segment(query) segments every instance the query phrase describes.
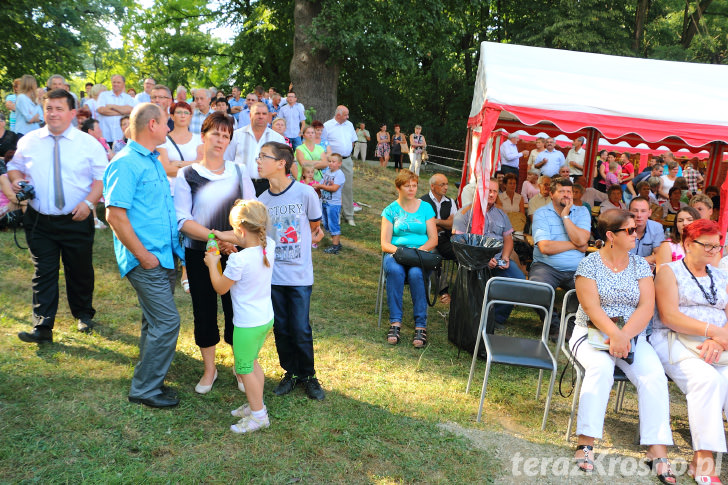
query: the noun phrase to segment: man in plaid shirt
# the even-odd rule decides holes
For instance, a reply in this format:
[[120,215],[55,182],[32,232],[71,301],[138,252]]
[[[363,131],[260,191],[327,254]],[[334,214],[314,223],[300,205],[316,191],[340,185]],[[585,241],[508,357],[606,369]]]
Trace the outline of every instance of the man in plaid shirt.
[[209,90],[202,88],[194,90],[194,99],[196,106],[196,108],[191,120],[189,127],[189,131],[194,134],[200,134],[202,124],[210,113],[210,104],[211,98]]
[[687,181],[688,185],[688,189],[691,194],[695,194],[698,192],[699,186],[703,182],[704,178],[696,168],[695,165],[697,165],[697,158],[687,162],[683,170],[683,176]]

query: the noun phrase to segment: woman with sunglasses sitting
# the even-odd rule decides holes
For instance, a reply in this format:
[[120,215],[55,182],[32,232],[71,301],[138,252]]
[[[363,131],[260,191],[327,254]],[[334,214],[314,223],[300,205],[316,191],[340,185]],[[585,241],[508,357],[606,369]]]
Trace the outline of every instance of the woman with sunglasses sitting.
[[[641,444],[647,446],[647,461],[655,464],[655,472],[662,483],[675,484],[667,457],[667,445],[673,444],[669,420],[669,399],[666,378],[658,356],[646,340],[645,329],[653,315],[655,291],[650,266],[643,257],[628,254],[635,245],[636,227],[633,214],[622,209],[612,209],[601,213],[596,227],[606,242],[603,247],[582,260],[575,274],[575,287],[580,304],[576,316],[576,325],[569,344],[574,355],[585,370],[580,396],[577,424],[578,445],[575,456],[577,465],[583,472],[592,472],[594,467],[591,454],[594,440],[602,438],[605,414],[613,379],[615,365],[621,369],[637,389],[639,402],[639,419]],[[594,347],[588,337],[588,324],[592,324],[606,336],[604,351]]]
[[[721,248],[718,223],[701,218],[683,229],[684,258],[664,265],[656,277],[657,309],[653,322],[653,331],[650,341],[661,361],[667,374],[686,395],[688,406],[688,416],[694,453],[689,472],[698,483],[721,484],[716,474],[713,452],[723,453],[727,452],[723,416],[728,410],[728,366],[716,364],[728,346],[727,310],[728,302],[728,273],[711,266]],[[699,354],[690,350],[686,337],[701,341]]]

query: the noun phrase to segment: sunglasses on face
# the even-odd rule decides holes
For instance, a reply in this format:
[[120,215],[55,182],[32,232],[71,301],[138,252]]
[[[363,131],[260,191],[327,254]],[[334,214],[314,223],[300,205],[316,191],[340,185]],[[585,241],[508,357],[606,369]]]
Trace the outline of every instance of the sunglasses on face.
[[615,234],[619,232],[624,231],[629,235],[634,235],[636,231],[636,227],[631,227],[627,228],[622,228],[612,231]]

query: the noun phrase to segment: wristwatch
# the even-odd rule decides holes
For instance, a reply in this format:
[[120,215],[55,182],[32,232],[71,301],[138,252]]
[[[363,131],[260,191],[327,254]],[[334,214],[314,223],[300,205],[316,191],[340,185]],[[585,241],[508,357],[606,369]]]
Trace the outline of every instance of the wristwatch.
[[89,210],[93,212],[95,208],[94,204],[93,204],[89,201],[85,199],[82,201],[88,206]]
[[562,216],[562,220],[563,219],[567,220],[570,219],[569,215],[564,215],[566,216]]

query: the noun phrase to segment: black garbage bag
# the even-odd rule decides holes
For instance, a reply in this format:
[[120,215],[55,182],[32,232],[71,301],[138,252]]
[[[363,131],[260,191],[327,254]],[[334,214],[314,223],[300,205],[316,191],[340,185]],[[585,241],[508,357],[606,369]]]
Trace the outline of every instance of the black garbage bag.
[[[490,276],[488,262],[498,253],[502,250],[502,240],[475,234],[460,234],[452,236],[451,241],[459,265],[455,281],[452,290],[448,326],[448,339],[459,348],[472,353],[475,347],[486,283]],[[492,333],[492,328],[487,330]]]

